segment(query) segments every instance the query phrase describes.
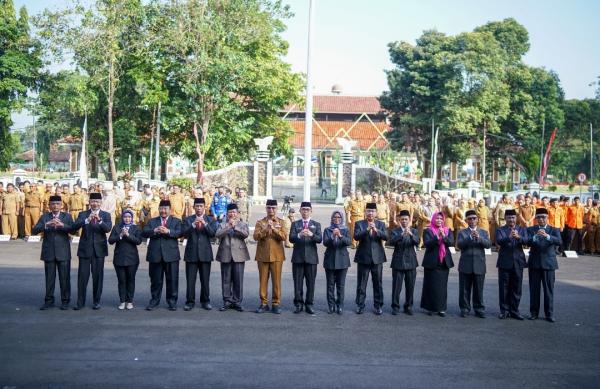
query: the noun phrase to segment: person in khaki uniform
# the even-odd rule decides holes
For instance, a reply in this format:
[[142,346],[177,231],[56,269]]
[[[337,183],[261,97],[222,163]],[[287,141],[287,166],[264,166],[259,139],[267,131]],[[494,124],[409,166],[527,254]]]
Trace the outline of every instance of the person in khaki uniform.
[[592,206],[588,212],[588,219],[589,223],[588,232],[589,237],[588,240],[588,245],[587,247],[590,254],[600,254],[600,209],[599,204],[597,200],[593,200]]
[[518,214],[518,224],[523,227],[530,227],[534,225],[536,207],[531,202],[531,197],[525,197],[524,202],[519,208],[517,212]]
[[[73,185],[74,193],[68,197],[68,209],[71,216],[73,220],[77,220],[78,216],[80,212],[84,211],[85,207],[86,200],[84,196],[81,192],[81,187],[77,184]],[[75,236],[79,236],[80,232],[79,230],[74,233]]]
[[484,199],[480,199],[477,206],[475,210],[478,218],[478,228],[480,228],[487,232],[494,242],[495,239],[491,237],[490,233],[489,216],[489,208],[487,207]]
[[62,187],[61,195],[63,203],[63,211],[66,212],[70,213],[69,203],[70,201],[70,197],[71,195],[69,185],[65,184]]
[[344,199],[343,207],[346,218],[345,220],[347,220],[349,224],[350,222],[351,217],[350,208],[350,203],[351,201],[356,199],[355,193],[352,190]]
[[384,197],[376,193],[373,193],[373,198],[377,208],[376,219],[381,221],[385,224],[386,228],[389,226],[389,214],[390,214],[387,202],[385,201]]
[[18,235],[17,215],[19,214],[20,210],[19,206],[20,202],[18,193],[15,192],[14,184],[10,183],[6,187],[6,192],[2,196],[2,230],[3,234],[11,236],[11,239],[17,239]]
[[256,313],[261,313],[269,311],[268,298],[268,282],[270,276],[272,281],[272,304],[271,311],[276,314],[280,314],[281,310],[280,306],[281,300],[281,277],[282,267],[285,256],[283,243],[290,232],[283,227],[283,220],[276,216],[277,208],[277,200],[267,200],[266,207],[267,216],[257,221],[253,236],[254,240],[257,241],[256,256],[255,258],[258,265],[260,284],[260,295],[261,305],[257,308]]
[[172,189],[172,193],[168,197],[171,203],[171,208],[172,216],[181,219],[183,219],[185,208],[185,198],[181,191],[180,187],[178,185],[174,185]]
[[37,186],[34,182],[31,186],[30,191],[25,194],[24,206],[25,224],[25,237],[27,238],[31,235],[33,226],[36,225],[40,217],[41,212],[43,205],[43,199],[38,190]]
[[[295,209],[291,208],[290,208],[287,215],[283,219],[283,225],[286,230],[290,232],[292,224],[296,220],[295,213]],[[293,243],[290,242],[289,237],[290,236],[286,236],[286,239],[284,245],[288,248],[292,248],[294,247]]]
[[54,195],[54,188],[51,183],[47,183],[46,185],[45,183],[45,188],[43,196],[43,213],[50,212],[49,204],[50,202],[49,200],[50,196]]
[[[366,204],[363,199],[361,191],[357,191],[355,199],[350,201],[349,205],[350,219],[349,227],[350,231],[350,236],[354,237],[353,236],[355,225],[359,220],[364,220],[365,216],[365,206]],[[353,239],[351,248],[356,248],[358,243],[358,242]]]
[[19,204],[19,212],[17,218],[18,234],[18,238],[22,238],[25,237],[25,209],[24,205],[25,199],[25,193],[30,192],[30,186],[29,181],[19,183],[18,188],[16,192],[18,194]]

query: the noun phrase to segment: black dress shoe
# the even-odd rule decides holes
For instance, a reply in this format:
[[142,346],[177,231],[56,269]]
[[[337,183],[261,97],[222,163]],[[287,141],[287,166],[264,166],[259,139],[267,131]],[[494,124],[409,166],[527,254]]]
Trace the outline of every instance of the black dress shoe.
[[398,315],[399,313],[399,309],[397,308],[393,308],[392,311],[392,315]]
[[374,314],[379,316],[383,314],[383,312],[381,308],[382,307],[375,307],[373,310]]
[[527,318],[530,320],[536,320],[538,319],[538,315],[536,314],[532,314]]
[[502,320],[507,318],[508,316],[508,314],[506,313],[500,313],[498,317],[498,318]]
[[296,306],[295,307],[295,311],[294,309],[293,313],[297,314],[303,311],[303,307],[302,305],[298,305]]
[[271,311],[273,312],[271,313],[277,314],[281,314],[282,311],[280,307],[278,306],[280,305],[273,305]]
[[476,311],[475,314],[476,317],[481,318],[485,318],[485,313],[482,311]]
[[168,309],[170,311],[176,311],[177,309],[177,307],[175,306],[169,306]]
[[460,313],[460,317],[464,318],[467,317],[468,313],[468,311],[466,310],[461,310]]
[[148,305],[147,305],[145,309],[148,311],[152,311],[157,308],[158,305],[156,304],[152,304],[152,303]]
[[68,304],[63,304],[60,306],[60,310],[68,310],[69,308]]
[[260,305],[256,310],[255,312],[261,314],[259,313],[263,313],[269,311],[269,306],[267,305]]
[[74,310],[78,311],[79,310],[83,309],[84,307],[85,306],[76,305],[78,306],[74,306],[73,309]]
[[185,310],[183,311],[189,311],[193,309],[193,305],[187,304],[185,304],[183,309]]
[[224,312],[222,311],[226,311],[231,307],[230,304],[225,304],[219,308],[219,311]]
[[447,314],[443,311],[439,312],[438,311],[438,316],[443,317],[447,316],[445,315]]
[[355,312],[357,313],[355,314],[363,314],[364,310],[364,307],[357,307]]
[[405,314],[412,316],[413,314],[413,312],[411,308],[405,308],[404,311]]
[[524,320],[524,317],[518,313],[512,313],[511,312],[510,317],[520,321]]
[[212,305],[209,303],[203,303],[202,306],[203,309],[208,310],[212,310]]
[[236,305],[232,306],[232,308],[239,312],[243,312],[244,310],[244,308],[240,305]]
[[551,323],[555,323],[556,320],[555,319],[553,316],[549,316],[545,318],[545,320]]
[[341,306],[337,306],[337,307],[336,311],[338,315],[342,315],[343,313],[343,307]]
[[54,304],[46,303],[44,304],[40,307],[40,310],[50,310],[48,309],[54,308]]
[[332,305],[329,305],[328,308],[328,314],[332,314],[336,312],[336,308]]
[[312,306],[308,305],[305,308],[305,312],[311,315],[315,315],[315,312]]
[[101,307],[99,303],[94,303],[92,309],[95,310],[99,310]]

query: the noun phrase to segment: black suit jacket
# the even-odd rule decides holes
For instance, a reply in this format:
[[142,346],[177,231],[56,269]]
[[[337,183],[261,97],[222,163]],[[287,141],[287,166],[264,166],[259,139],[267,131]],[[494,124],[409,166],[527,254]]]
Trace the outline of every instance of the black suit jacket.
[[523,269],[523,268],[527,267],[525,253],[524,255],[523,246],[527,244],[528,238],[527,229],[520,226],[515,226],[514,228],[521,238],[515,239],[511,238],[511,229],[507,226],[502,226],[496,230],[496,244],[500,246],[496,267],[500,269],[509,270],[515,268]]
[[116,266],[129,266],[139,264],[139,255],[137,246],[142,243],[141,229],[136,225],[131,225],[129,228],[129,235],[121,237],[122,225],[115,225],[110,234],[108,241],[111,244],[115,244],[113,263]]
[[172,216],[168,217],[166,227],[170,230],[169,234],[158,234],[154,232],[154,229],[161,226],[161,216],[153,218],[146,224],[141,235],[145,238],[150,238],[150,242],[148,246],[146,260],[152,263],[158,263],[162,260],[166,262],[172,262],[181,260],[179,249],[178,240],[181,234],[181,220]]
[[32,235],[37,235],[43,232],[44,234],[40,259],[44,261],[67,261],[71,260],[71,251],[69,234],[71,231],[73,221],[70,215],[64,212],[60,212],[59,217],[64,226],[59,228],[45,228],[46,223],[53,219],[52,214],[49,212],[42,215],[32,230]]
[[[435,269],[439,263],[438,256],[438,250],[439,246],[438,237],[434,235],[435,234],[428,227],[423,234],[423,240],[426,248],[422,264],[423,267],[429,269]],[[454,243],[453,233],[450,230],[444,239],[445,250],[446,252],[444,260],[445,263],[448,268],[454,267],[454,263],[449,249]]]
[[77,253],[77,257],[89,258],[94,257],[99,258],[108,256],[108,247],[106,234],[110,232],[112,227],[111,217],[109,213],[101,210],[99,210],[99,215],[102,221],[103,222],[95,224],[91,223],[85,224],[85,220],[90,216],[93,211],[90,210],[80,212],[72,228],[72,232],[76,231],[81,228],[82,230]]
[[385,225],[383,222],[378,220],[374,221],[377,231],[375,234],[369,233],[368,227],[368,223],[366,220],[362,220],[355,223],[354,232],[354,240],[359,241],[354,260],[354,262],[361,264],[380,264],[387,261],[383,245],[383,241],[387,240],[387,233]]
[[211,262],[214,258],[210,239],[214,237],[218,227],[218,223],[213,219],[203,214],[203,219],[206,224],[199,230],[193,226],[197,216],[193,215],[184,219],[182,235],[187,238],[187,242],[184,255],[184,260],[187,262]]
[[471,239],[471,232],[469,228],[465,228],[458,232],[457,242],[457,246],[461,251],[458,269],[461,273],[482,275],[486,273],[486,263],[485,252],[484,250],[491,247],[491,242],[488,233],[484,230],[477,228],[479,238],[476,240]]
[[409,270],[417,268],[418,264],[416,253],[416,247],[418,246],[420,238],[417,229],[408,227],[413,235],[405,236],[401,227],[395,229],[391,230],[388,244],[394,247],[393,255],[391,264],[391,268],[398,270]]
[[298,235],[303,229],[303,225],[304,221],[301,219],[292,223],[290,230],[289,241],[294,244],[291,262],[294,263],[319,264],[317,248],[317,244],[322,242],[321,224],[311,219],[308,223],[308,228],[314,235],[310,237],[299,237]]
[[341,238],[333,238],[333,227],[328,227],[324,230],[323,237],[323,243],[326,248],[324,255],[323,267],[326,269],[331,270],[345,269],[351,266],[349,255],[347,247],[351,245],[352,241],[349,235],[349,229],[346,227],[340,227]]
[[558,269],[555,246],[561,246],[562,242],[560,230],[549,225],[545,225],[546,232],[550,235],[550,239],[542,239],[535,236],[541,227],[539,226],[532,226],[527,229],[528,241],[530,248],[528,266],[531,269],[536,269],[553,270]]

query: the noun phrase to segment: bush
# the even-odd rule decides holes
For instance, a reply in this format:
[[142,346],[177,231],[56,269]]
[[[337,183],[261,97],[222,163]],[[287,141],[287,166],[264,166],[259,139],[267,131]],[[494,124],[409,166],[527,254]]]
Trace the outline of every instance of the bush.
[[183,190],[191,191],[194,185],[194,181],[190,178],[182,177],[175,177],[171,179],[167,182],[171,185],[176,185],[180,186]]
[[557,186],[556,185],[552,185],[548,187],[548,189],[549,191],[554,192],[557,190]]
[[575,185],[574,183],[570,183],[568,187],[569,191],[573,191],[573,190],[575,186]]
[[528,190],[529,188],[529,186],[528,185],[524,185],[523,188],[524,190]]

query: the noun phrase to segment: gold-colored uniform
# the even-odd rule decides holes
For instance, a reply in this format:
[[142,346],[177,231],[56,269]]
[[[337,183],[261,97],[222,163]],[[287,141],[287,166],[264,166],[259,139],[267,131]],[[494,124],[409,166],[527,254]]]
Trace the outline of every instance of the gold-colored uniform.
[[40,217],[43,205],[43,199],[38,190],[31,190],[25,194],[24,206],[25,208],[24,212],[25,218],[25,236],[31,236],[31,232],[32,228],[38,221]]
[[182,193],[173,194],[169,195],[169,199],[172,207],[170,207],[172,216],[180,219],[182,221],[185,209],[185,198]]
[[366,203],[362,200],[355,199],[349,202],[349,208],[350,218],[349,225],[350,235],[352,238],[352,246],[354,249],[357,245],[357,241],[353,240],[355,224],[357,221],[364,220],[365,216],[365,211]]
[[3,234],[10,235],[12,239],[16,239],[18,236],[18,231],[17,216],[19,212],[19,205],[20,201],[18,193],[14,192],[11,193],[5,192],[2,197],[2,230]]

